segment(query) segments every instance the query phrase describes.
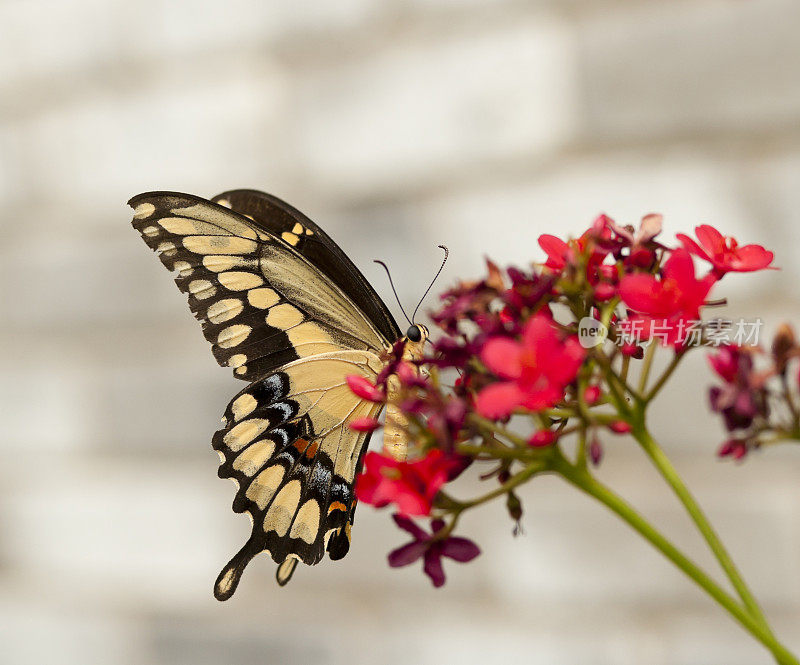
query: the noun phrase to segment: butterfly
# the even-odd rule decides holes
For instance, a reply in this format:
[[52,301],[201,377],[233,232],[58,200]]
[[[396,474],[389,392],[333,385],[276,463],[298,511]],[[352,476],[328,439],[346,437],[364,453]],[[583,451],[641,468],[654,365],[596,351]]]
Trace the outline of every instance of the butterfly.
[[[376,417],[383,406],[357,397],[346,384],[347,375],[359,375],[374,381],[386,364],[387,354],[400,340],[404,359],[420,359],[429,331],[413,321],[404,336],[390,311],[359,270],[330,237],[302,213],[274,196],[253,190],[233,190],[209,199],[173,192],[149,192],[132,197],[133,226],[171,272],[197,318],[219,364],[232,368],[234,376],[249,383],[228,404],[221,429],[213,435],[212,445],[220,457],[219,477],[233,479],[237,487],[232,510],[252,517],[252,533],[244,545],[223,568],[214,585],[215,598],[225,600],[232,596],[249,561],[266,550],[277,564],[277,583],[286,585],[299,561],[313,566],[327,553],[335,561],[348,553],[356,503],[354,483],[371,435],[348,427],[357,418]],[[406,443],[401,414],[388,409],[386,439],[392,438],[392,455],[402,459]]]

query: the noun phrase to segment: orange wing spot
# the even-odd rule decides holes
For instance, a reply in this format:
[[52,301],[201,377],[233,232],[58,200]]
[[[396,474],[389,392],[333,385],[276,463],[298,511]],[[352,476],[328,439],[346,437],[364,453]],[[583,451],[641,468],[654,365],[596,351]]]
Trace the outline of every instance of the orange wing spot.
[[306,449],[304,454],[306,458],[310,459],[314,458],[319,448],[319,444],[318,440],[313,441]]
[[301,455],[306,449],[309,445],[309,441],[302,438],[299,438],[292,443],[292,444]]
[[341,502],[335,501],[330,504],[328,510],[328,514],[336,510],[347,511],[347,506]]

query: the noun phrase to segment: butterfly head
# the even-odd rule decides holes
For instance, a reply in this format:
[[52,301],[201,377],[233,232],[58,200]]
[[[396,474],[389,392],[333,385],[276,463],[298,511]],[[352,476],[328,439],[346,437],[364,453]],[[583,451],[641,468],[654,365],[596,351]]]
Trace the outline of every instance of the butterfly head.
[[429,334],[427,327],[421,324],[412,324],[407,330],[405,336],[406,340],[421,345],[427,341]]

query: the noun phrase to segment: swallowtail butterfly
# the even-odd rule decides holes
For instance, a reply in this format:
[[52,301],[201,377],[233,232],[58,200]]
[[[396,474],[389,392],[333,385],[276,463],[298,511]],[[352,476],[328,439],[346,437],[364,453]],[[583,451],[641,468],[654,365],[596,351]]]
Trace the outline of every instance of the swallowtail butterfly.
[[[345,381],[346,375],[359,374],[373,381],[384,365],[385,354],[399,338],[405,341],[405,357],[420,357],[428,333],[424,326],[412,324],[404,337],[386,305],[343,251],[311,220],[276,197],[249,189],[222,193],[211,200],[174,192],[150,192],[133,197],[128,203],[134,210],[133,226],[174,276],[179,289],[185,293],[219,364],[233,369],[234,376],[249,383],[230,402],[212,444],[221,457],[218,476],[233,479],[238,487],[232,510],[249,513],[253,523],[251,537],[222,570],[213,589],[217,599],[226,600],[234,593],[246,565],[259,553],[266,550],[278,565],[277,578],[281,586],[289,580],[298,561],[311,565],[320,562],[326,551],[332,560],[341,559],[348,551],[355,508],[354,483],[370,435],[348,428],[353,419],[378,415],[379,406],[353,395]],[[404,434],[397,428],[391,434],[393,455],[403,458],[405,445]],[[400,414],[387,413],[387,428],[403,420]]]

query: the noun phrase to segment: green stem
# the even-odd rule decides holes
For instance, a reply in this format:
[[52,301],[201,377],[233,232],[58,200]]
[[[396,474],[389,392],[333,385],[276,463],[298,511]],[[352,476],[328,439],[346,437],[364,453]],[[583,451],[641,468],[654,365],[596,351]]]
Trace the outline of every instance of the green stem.
[[675,370],[685,354],[685,350],[676,352],[670,363],[651,390],[645,395],[644,400],[646,402],[650,402],[656,396]]
[[633,435],[681,502],[700,532],[742,600],[745,606],[753,617],[769,634],[770,631],[765,616],[743,579],[726,549],[705,515],[670,461],[658,444],[643,426],[638,426],[633,430]]
[[572,465],[561,456],[556,456],[551,467],[573,485],[604,504],[627,523],[704,590],[738,622],[773,654],[777,662],[783,665],[800,665],[799,661],[782,645],[776,639],[769,630],[752,616],[729,594],[725,591],[699,567],[689,559],[626,502],[604,485],[596,480],[587,472]]
[[637,392],[641,395],[645,395],[646,386],[658,344],[651,340],[645,352],[644,361],[639,379],[638,389]]
[[505,494],[522,484],[535,474],[544,470],[546,466],[546,462],[538,461],[530,464],[520,471],[499,487],[494,490],[475,499],[463,502],[461,502],[461,510],[479,505],[487,502]]

